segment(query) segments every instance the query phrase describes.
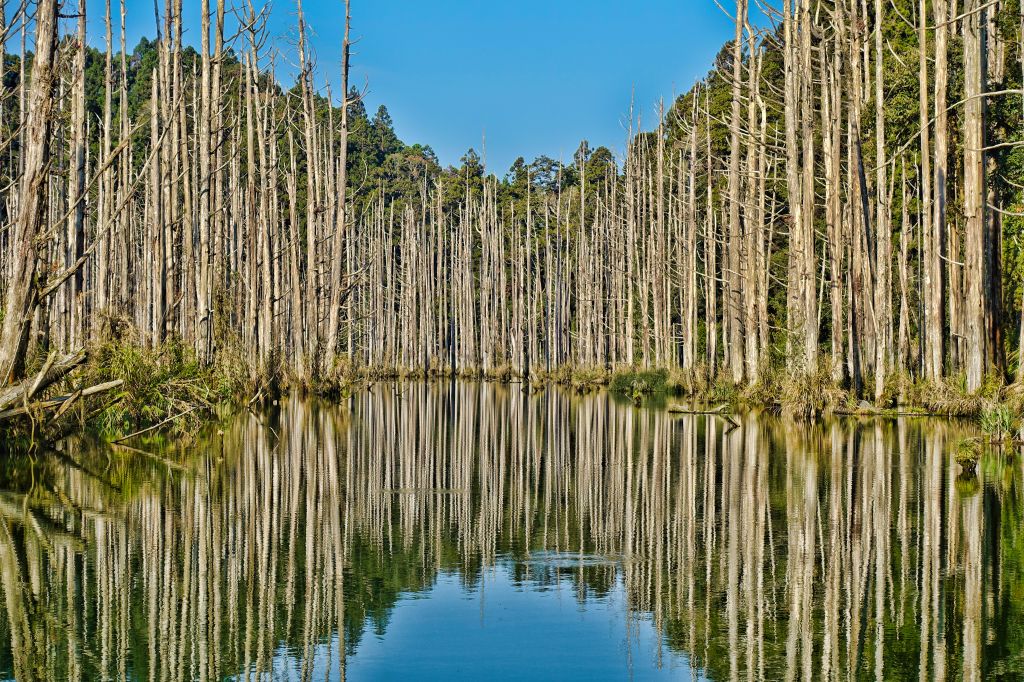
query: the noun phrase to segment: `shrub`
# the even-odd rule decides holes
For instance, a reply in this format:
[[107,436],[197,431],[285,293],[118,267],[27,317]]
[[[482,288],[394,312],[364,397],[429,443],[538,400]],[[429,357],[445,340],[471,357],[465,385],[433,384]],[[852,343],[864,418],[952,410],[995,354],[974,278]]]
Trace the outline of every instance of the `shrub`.
[[740,396],[744,402],[755,405],[767,406],[779,404],[781,396],[784,373],[779,367],[772,363],[763,363],[759,369],[759,375],[756,380],[747,386],[741,391]]
[[174,339],[154,349],[147,349],[129,339],[116,338],[92,347],[83,379],[86,386],[118,379],[124,381],[115,393],[102,396],[108,403],[96,417],[95,426],[102,432],[110,434],[122,434],[150,426],[176,415],[188,413],[183,420],[176,420],[171,427],[183,430],[196,429],[201,422],[199,412],[212,407],[221,398],[212,387],[208,373],[201,368],[190,349]]
[[930,412],[949,416],[970,417],[980,416],[985,409],[1000,401],[1003,390],[1002,380],[996,375],[987,376],[979,390],[972,393],[967,390],[965,375],[920,384],[915,390],[915,401]]

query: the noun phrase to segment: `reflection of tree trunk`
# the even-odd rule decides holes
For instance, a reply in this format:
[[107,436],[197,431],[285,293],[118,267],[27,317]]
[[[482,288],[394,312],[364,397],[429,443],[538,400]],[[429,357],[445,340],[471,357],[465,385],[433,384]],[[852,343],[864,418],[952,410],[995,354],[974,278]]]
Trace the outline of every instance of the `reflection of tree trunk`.
[[723,471],[723,519],[726,526],[726,583],[725,588],[728,629],[728,642],[730,669],[730,679],[738,678],[739,600],[740,560],[740,541],[741,527],[745,521],[740,515],[741,479],[741,466],[743,462],[743,429],[736,428],[723,436],[725,464]]
[[873,549],[874,576],[873,580],[874,598],[875,642],[875,679],[884,679],[884,663],[885,643],[884,636],[885,624],[888,619],[887,606],[887,587],[889,583],[889,549],[888,545],[892,521],[890,496],[891,492],[889,474],[891,467],[889,460],[890,450],[885,442],[881,425],[876,423],[874,430],[873,452],[868,455],[874,475],[872,485],[870,489],[871,507],[869,512],[872,519],[872,537],[870,541]]
[[11,639],[10,644],[14,667],[13,670],[15,679],[22,680],[44,679],[45,675],[40,675],[36,666],[46,659],[39,656],[42,652],[37,649],[39,643],[31,626],[30,611],[31,596],[27,595],[22,575],[22,570],[9,523],[4,519],[0,519],[0,571],[2,571],[3,599],[6,608],[7,622]]
[[838,424],[833,424],[830,430],[831,452],[831,467],[830,471],[831,485],[827,520],[829,529],[826,568],[823,578],[823,630],[821,679],[830,679],[845,668],[840,659],[840,630],[842,586],[842,577],[848,560],[845,555],[846,513],[848,502],[845,480],[846,460],[843,433]]
[[765,611],[764,578],[765,518],[769,500],[765,467],[768,448],[766,443],[760,438],[761,431],[758,418],[751,414],[744,425],[744,448],[743,469],[744,473],[742,526],[743,532],[742,544],[744,548],[743,567],[743,577],[746,629],[747,679],[764,679],[764,625]]
[[[739,427],[722,433],[719,417],[670,414],[621,406],[606,395],[570,397],[553,388],[529,398],[503,385],[457,383],[358,393],[346,413],[293,400],[272,415],[244,418],[228,426],[218,447],[225,461],[155,486],[123,486],[138,491],[122,508],[106,504],[119,493],[68,460],[57,461],[81,514],[100,507],[108,513],[81,526],[86,543],[39,511],[27,518],[0,495],[0,555],[7,620],[19,678],[51,678],[78,654],[83,678],[94,668],[113,678],[131,671],[145,679],[266,675],[283,654],[306,677],[343,676],[368,614],[366,596],[366,562],[386,559],[400,590],[422,590],[455,561],[468,582],[507,551],[517,556],[548,550],[574,556],[624,558],[560,573],[583,603],[596,583],[623,593],[627,656],[635,654],[638,620],[648,620],[657,634],[655,658],[684,652],[695,669],[725,677],[825,679],[893,675],[907,653],[893,647],[891,630],[920,622],[920,678],[945,677],[946,631],[963,631],[953,650],[967,678],[980,672],[983,621],[981,497],[959,500],[950,472],[944,425],[836,423],[808,428],[786,423],[784,462],[772,457],[782,432],[773,416],[746,415]],[[963,569],[964,608],[945,612],[944,576]],[[33,607],[56,614],[56,627],[33,617]],[[946,537],[954,549],[949,566],[942,552]]]
[[[943,569],[940,559],[940,551],[942,536],[943,483],[945,456],[941,431],[937,429],[924,436],[924,468],[922,476],[921,566],[920,607],[921,637],[920,668],[921,679],[945,679],[945,661],[944,630],[941,626],[942,620],[940,609],[940,588]],[[930,650],[932,654],[931,674],[929,675],[928,657]]]
[[812,601],[814,590],[814,568],[816,559],[817,515],[817,463],[815,454],[807,451],[806,445],[793,427],[787,430],[786,447],[787,472],[786,497],[788,532],[788,543],[786,583],[789,597],[789,616],[786,649],[786,679],[811,679],[813,662]]
[[982,513],[982,493],[975,493],[961,502],[961,514],[963,521],[963,537],[964,595],[963,610],[964,614],[963,635],[962,678],[967,682],[981,679],[982,615],[982,539],[984,532]]

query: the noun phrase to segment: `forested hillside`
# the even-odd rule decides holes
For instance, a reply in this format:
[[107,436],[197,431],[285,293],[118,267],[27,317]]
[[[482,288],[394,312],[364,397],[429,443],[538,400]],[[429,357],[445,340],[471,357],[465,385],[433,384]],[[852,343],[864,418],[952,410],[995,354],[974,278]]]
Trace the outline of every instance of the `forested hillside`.
[[[105,44],[86,46],[86,5],[40,0],[21,8],[7,3],[0,30],[4,69],[0,99],[0,289],[2,309],[0,412],[27,396],[22,380],[32,373],[53,384],[90,348],[118,339],[152,349],[175,343],[204,367],[241,359],[254,382],[314,387],[351,375],[459,374],[534,378],[647,366],[672,370],[694,392],[722,380],[744,387],[819,380],[885,404],[915,385],[958,383],[968,392],[1024,378],[1019,349],[1024,262],[1020,241],[1024,208],[1021,142],[1024,7],[1014,0],[785,0],[771,9],[737,0],[735,40],[724,46],[706,78],[677,100],[656,107],[655,126],[630,112],[631,129],[623,156],[583,143],[565,164],[543,156],[496,174],[470,149],[457,168],[442,168],[429,147],[401,142],[383,105],[371,116],[348,80],[348,3],[337,3],[344,62],[334,88],[316,88],[301,1],[297,0],[294,53],[282,55],[269,46],[265,7],[227,18],[222,2],[202,0],[203,26],[182,28],[180,0],[163,4],[158,35],[130,49],[125,43],[125,6],[107,6]],[[285,84],[274,67],[286,60],[298,64],[298,78]]]

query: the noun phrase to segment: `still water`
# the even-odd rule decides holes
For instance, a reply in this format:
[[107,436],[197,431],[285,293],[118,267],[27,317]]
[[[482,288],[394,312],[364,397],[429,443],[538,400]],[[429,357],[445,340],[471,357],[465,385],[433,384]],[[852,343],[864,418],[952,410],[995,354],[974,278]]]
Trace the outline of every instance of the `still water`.
[[657,406],[634,407],[602,394],[579,398],[554,389],[528,396],[517,387],[461,383],[378,385],[339,407],[290,399],[269,413],[242,415],[192,445],[144,452],[80,445],[33,460],[0,460],[0,678],[94,680],[744,679],[1023,679],[1024,669],[1024,473],[1020,454],[990,449],[973,480],[963,480],[951,454],[969,430],[937,420],[829,421],[810,426],[767,415],[746,415],[735,428],[713,415],[670,415]]

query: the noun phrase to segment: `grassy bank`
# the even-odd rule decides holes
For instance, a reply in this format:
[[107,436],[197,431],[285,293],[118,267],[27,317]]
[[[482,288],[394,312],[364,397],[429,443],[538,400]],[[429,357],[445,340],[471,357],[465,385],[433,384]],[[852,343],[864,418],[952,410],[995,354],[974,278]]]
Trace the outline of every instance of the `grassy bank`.
[[723,375],[712,376],[701,368],[689,371],[674,369],[627,369],[613,373],[608,382],[609,390],[637,401],[649,396],[658,395],[672,396],[700,403],[727,404],[733,408],[769,408],[796,417],[810,417],[846,413],[883,415],[918,414],[974,419],[983,422],[1016,421],[1024,411],[1024,386],[1006,384],[993,375],[988,378],[977,392],[967,392],[965,377],[956,377],[937,382],[919,381],[905,375],[894,375],[887,381],[881,400],[870,401],[859,398],[851,388],[836,381],[830,367],[824,364],[814,371],[790,375],[778,368],[765,368],[756,382],[739,386]]
[[[396,380],[440,380],[458,378],[523,384],[534,391],[553,384],[581,394],[604,389],[639,403],[653,395],[707,405],[729,405],[732,409],[765,408],[804,418],[837,413],[872,415],[923,414],[976,419],[987,432],[1017,433],[1024,404],[1024,389],[989,378],[978,392],[968,392],[962,377],[935,383],[915,381],[905,376],[892,376],[880,401],[869,403],[858,398],[850,388],[836,382],[830,367],[824,363],[816,371],[792,375],[777,367],[765,367],[757,381],[741,387],[722,374],[713,374],[703,369],[630,368],[611,371],[605,368],[565,368],[537,373],[527,381],[508,368],[460,372],[358,368],[342,361],[313,380],[288,371],[285,359],[274,355],[262,360],[251,358],[229,339],[223,340],[213,363],[201,364],[190,347],[173,339],[155,348],[146,348],[128,328],[120,328],[87,349],[86,363],[48,391],[48,395],[73,395],[87,386],[118,382],[116,389],[80,400],[57,420],[49,413],[30,411],[19,418],[0,422],[0,441],[10,445],[53,440],[75,430],[88,430],[107,440],[116,440],[143,431],[150,437],[161,434],[179,437],[194,433],[205,423],[239,409],[276,398],[283,390],[294,390],[337,399],[374,382]],[[36,352],[26,374],[38,373],[46,361],[46,353]]]
[[[152,435],[161,432],[181,436],[196,432],[200,426],[257,396],[272,394],[278,381],[277,369],[254,368],[242,354],[226,351],[219,354],[216,363],[205,365],[199,362],[191,348],[173,340],[154,348],[146,348],[131,335],[117,335],[87,347],[84,363],[22,410],[23,414],[0,421],[0,442],[21,449],[57,440],[72,432],[87,431],[108,440],[115,440],[145,430]],[[52,355],[37,351],[32,354],[26,373],[30,378],[44,369]],[[113,389],[94,395],[81,395],[87,386],[117,384]],[[58,396],[72,399],[58,410],[47,409],[47,403]]]

